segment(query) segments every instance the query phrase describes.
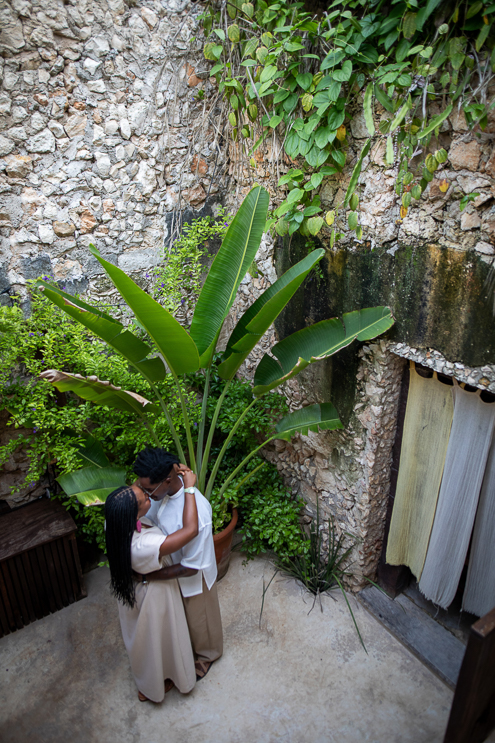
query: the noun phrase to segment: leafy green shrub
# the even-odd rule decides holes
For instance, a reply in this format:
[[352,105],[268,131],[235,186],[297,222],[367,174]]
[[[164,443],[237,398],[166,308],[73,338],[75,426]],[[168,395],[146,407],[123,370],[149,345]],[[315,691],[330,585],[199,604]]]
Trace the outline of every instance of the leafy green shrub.
[[202,262],[208,253],[209,241],[215,238],[222,239],[228,228],[232,217],[225,214],[225,210],[222,206],[218,212],[216,218],[208,216],[196,219],[183,225],[181,236],[173,243],[172,247],[164,250],[161,257],[163,262],[152,270],[154,280],[153,291],[155,297],[170,313],[175,314],[181,306],[195,301],[199,293],[201,284],[201,276],[203,268]]
[[[37,378],[46,368],[61,368],[74,373],[93,374],[125,389],[132,389],[147,398],[149,387],[141,376],[129,370],[127,362],[39,294],[32,293],[32,315],[25,317],[18,306],[0,308],[0,406],[11,411],[11,426],[28,430],[0,448],[0,466],[18,447],[23,447],[30,464],[24,485],[37,481],[44,475],[50,463],[55,463],[57,475],[78,470],[86,464],[80,450],[89,434],[99,440],[112,463],[126,467],[129,480],[133,477],[132,464],[138,451],[150,442],[150,433],[136,417],[117,410],[93,405],[72,394],[57,393],[53,386]],[[236,494],[243,521],[243,546],[249,557],[268,549],[284,554],[297,552],[299,503],[292,500],[275,467],[258,458],[255,463],[263,466]],[[256,445],[274,420],[286,412],[286,402],[280,395],[272,394],[261,399],[248,414],[230,444],[220,475],[226,477],[242,460],[249,449]],[[219,418],[211,459],[215,460],[223,442],[240,414],[252,399],[252,390],[249,383],[233,380]],[[75,498],[68,498],[62,491],[58,496],[75,517],[80,533],[89,541],[95,540],[100,548],[104,550],[103,509],[99,507],[84,508]],[[204,387],[204,375],[198,373],[187,378],[184,389],[191,418],[196,424],[199,410],[196,402]],[[170,382],[165,380],[157,384],[168,405],[183,442],[185,437],[181,422],[181,410]],[[220,500],[213,499],[215,529],[219,531],[230,517],[227,509],[228,497],[239,482],[240,477]],[[174,445],[164,416],[160,413],[153,422],[161,445],[174,451]],[[211,394],[208,404],[208,417],[212,417],[224,383],[214,372],[211,379]]]

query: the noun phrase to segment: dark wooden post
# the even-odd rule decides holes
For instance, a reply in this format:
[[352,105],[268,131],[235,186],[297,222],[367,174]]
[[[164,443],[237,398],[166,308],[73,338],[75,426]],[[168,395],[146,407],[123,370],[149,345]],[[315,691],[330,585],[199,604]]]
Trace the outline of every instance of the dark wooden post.
[[483,743],[495,725],[495,608],[472,625],[458,679],[453,700],[449,719],[443,743]]

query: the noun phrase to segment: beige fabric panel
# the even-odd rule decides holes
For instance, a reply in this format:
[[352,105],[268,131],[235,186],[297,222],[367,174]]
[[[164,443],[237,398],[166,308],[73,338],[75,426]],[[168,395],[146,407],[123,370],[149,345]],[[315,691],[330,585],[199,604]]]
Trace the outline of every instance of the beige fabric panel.
[[406,411],[396,492],[387,547],[386,562],[392,565],[407,565],[416,577],[420,578],[426,556],[448,444],[453,415],[452,387],[441,383],[436,376],[426,379],[417,374],[412,364],[410,371],[410,383]]
[[419,587],[426,597],[443,608],[447,608],[454,598],[467,554],[482,484],[495,425],[495,405],[483,402],[478,393],[468,392],[455,385],[453,389],[454,401],[454,416],[440,492],[427,554]]
[[[494,434],[482,485],[474,529],[466,585],[463,597],[463,609],[480,617],[492,610],[495,606],[495,436]],[[495,403],[491,404],[495,407]]]

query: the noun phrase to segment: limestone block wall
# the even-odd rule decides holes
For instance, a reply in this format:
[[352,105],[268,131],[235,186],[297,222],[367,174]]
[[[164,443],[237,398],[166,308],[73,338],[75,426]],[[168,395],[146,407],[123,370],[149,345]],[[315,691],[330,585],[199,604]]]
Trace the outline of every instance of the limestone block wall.
[[209,83],[200,42],[192,40],[198,32],[199,4],[183,0],[125,2],[121,0],[14,0],[0,2],[0,219],[1,239],[0,298],[8,302],[8,293],[24,294],[26,281],[45,273],[63,282],[69,290],[96,295],[107,289],[99,267],[86,248],[92,241],[104,255],[127,271],[143,274],[158,261],[161,247],[176,234],[178,209],[199,209],[221,188],[224,156],[209,108],[215,106],[215,93]]

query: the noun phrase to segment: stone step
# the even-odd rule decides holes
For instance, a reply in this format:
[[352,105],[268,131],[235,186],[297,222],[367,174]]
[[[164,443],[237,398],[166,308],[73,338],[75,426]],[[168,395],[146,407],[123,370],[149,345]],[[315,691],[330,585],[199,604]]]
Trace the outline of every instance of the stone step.
[[465,645],[406,596],[400,595],[393,600],[373,585],[364,589],[358,594],[358,598],[366,609],[379,621],[403,644],[451,688],[455,688],[465,649]]

